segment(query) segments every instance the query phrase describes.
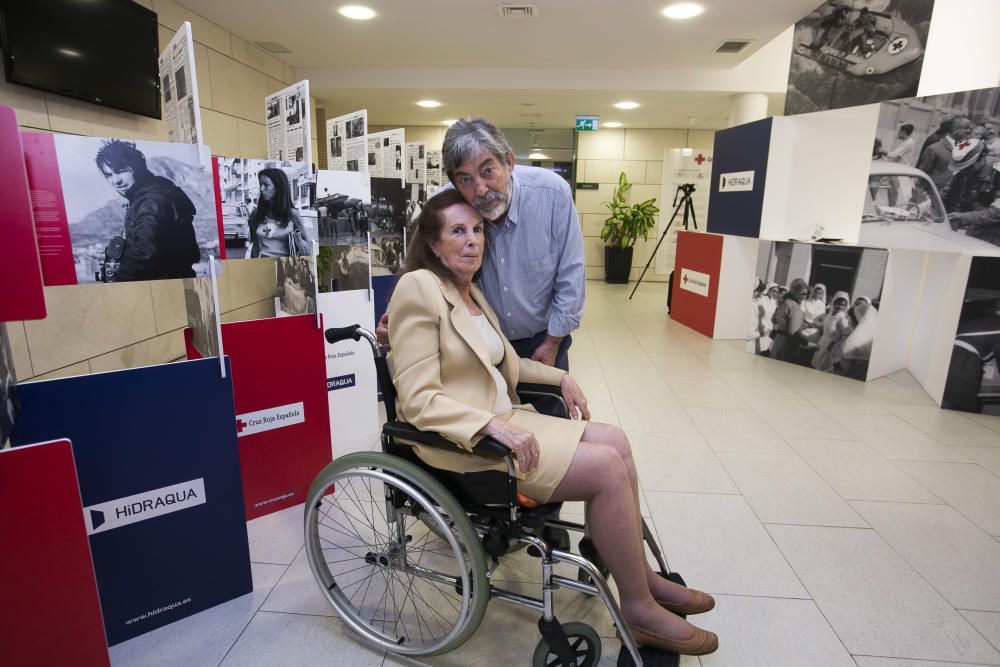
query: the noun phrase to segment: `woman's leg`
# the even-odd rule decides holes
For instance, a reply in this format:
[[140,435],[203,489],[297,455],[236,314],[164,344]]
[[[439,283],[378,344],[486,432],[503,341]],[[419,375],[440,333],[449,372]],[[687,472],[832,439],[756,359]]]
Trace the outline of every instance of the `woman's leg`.
[[[580,444],[565,476],[549,501],[582,500],[588,503],[587,516],[591,529],[592,539],[615,579],[621,599],[622,612],[629,623],[651,632],[678,640],[688,639],[695,634],[695,627],[659,606],[652,597],[645,573],[645,560],[638,521],[634,519],[639,516],[637,499],[627,467],[618,451],[612,445],[584,440]],[[632,516],[633,520],[622,520]]]
[[[609,445],[617,452],[625,465],[635,502],[635,518],[640,542],[642,539],[642,520],[638,476],[629,442],[625,433],[618,427],[602,423],[590,422],[585,429],[582,440]],[[641,545],[646,581],[651,593],[656,600],[682,604],[690,602],[692,595],[689,589],[662,577],[652,569]],[[586,518],[589,526],[590,516]]]

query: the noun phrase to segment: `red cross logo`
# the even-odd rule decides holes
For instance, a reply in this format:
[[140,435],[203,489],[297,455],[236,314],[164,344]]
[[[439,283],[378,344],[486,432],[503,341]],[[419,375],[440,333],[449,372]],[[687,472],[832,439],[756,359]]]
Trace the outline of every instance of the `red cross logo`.
[[959,149],[964,149],[970,146],[971,144],[970,140],[966,140],[957,145],[958,150]]
[[241,431],[249,425],[242,420],[238,418],[237,417],[236,424],[237,431],[238,435]]
[[700,166],[707,158],[700,153],[693,160]]
[[687,283],[689,279],[687,275],[684,275],[683,278],[683,282],[686,283]]

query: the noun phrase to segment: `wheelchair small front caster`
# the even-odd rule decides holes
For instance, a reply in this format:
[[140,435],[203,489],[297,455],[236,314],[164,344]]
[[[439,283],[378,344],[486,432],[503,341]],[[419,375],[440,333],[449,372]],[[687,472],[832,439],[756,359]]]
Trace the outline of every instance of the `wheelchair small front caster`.
[[[583,537],[579,543],[579,547],[580,555],[590,561],[600,572],[606,579],[609,573],[609,570],[589,537]],[[590,576],[582,569],[578,569],[578,581],[585,583],[591,583]]]
[[594,667],[600,660],[602,648],[600,637],[592,627],[584,623],[578,622],[572,622],[561,625],[561,629],[564,634],[573,655],[574,662],[570,663],[563,660],[550,645],[549,640],[543,635],[536,647],[532,660],[532,667]]

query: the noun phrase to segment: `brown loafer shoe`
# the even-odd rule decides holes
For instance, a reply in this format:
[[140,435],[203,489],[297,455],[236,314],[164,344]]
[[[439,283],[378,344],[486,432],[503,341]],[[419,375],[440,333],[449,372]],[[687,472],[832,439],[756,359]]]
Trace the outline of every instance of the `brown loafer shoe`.
[[[716,634],[696,627],[694,636],[686,640],[674,640],[664,636],[655,634],[629,624],[628,628],[638,646],[647,646],[673,653],[692,656],[710,654],[718,649],[718,638]],[[622,639],[620,633],[616,632],[618,639]]]
[[715,604],[714,598],[710,595],[701,591],[693,589],[689,589],[692,595],[692,599],[686,603],[675,603],[659,600],[655,601],[663,608],[676,614],[681,614],[690,615],[704,613],[714,608]]

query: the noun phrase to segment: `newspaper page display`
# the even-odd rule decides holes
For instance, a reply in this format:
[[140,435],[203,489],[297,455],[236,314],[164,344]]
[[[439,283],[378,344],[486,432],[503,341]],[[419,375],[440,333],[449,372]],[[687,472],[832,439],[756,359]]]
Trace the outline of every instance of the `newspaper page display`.
[[442,154],[442,150],[430,150],[426,152],[426,189],[428,197],[433,197],[443,185]]
[[268,159],[301,162],[312,165],[311,146],[311,125],[309,105],[309,80],[303,80],[265,98],[265,107],[267,135]]
[[368,125],[367,110],[361,110],[327,120],[328,154],[328,169],[334,171],[368,172],[367,147],[367,131]]
[[161,95],[163,103],[163,118],[166,125],[169,142],[199,144],[203,137],[201,122],[192,34],[190,22],[184,22],[180,29],[170,41],[159,57],[159,68],[161,79]]
[[403,150],[405,143],[405,133],[403,129],[397,129],[374,133],[368,135],[368,170],[374,178],[397,178],[405,185],[405,176],[403,168]]
[[426,142],[411,142],[405,144],[405,157],[406,183],[409,184],[417,183],[426,188]]

